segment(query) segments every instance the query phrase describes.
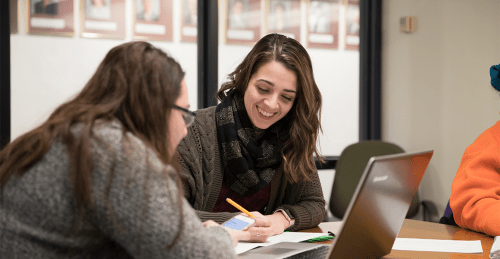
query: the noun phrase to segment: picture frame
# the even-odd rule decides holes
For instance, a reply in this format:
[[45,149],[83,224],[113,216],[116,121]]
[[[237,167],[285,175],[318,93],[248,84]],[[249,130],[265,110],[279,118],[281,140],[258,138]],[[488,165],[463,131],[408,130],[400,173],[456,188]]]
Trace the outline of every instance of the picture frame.
[[261,35],[262,18],[261,9],[261,0],[228,0],[226,7],[226,20],[224,37],[226,44],[254,44],[260,39]]
[[28,34],[32,34],[56,36],[74,36],[74,4],[73,0],[26,0],[26,25]]
[[126,23],[125,19],[126,11],[125,4],[126,0],[80,0],[80,31],[81,37],[88,38],[124,39],[126,34]]
[[180,30],[181,36],[181,42],[193,43],[197,43],[197,27],[198,23],[197,8],[197,4],[198,0],[181,0],[182,10],[181,12],[182,16],[180,26],[181,26]]
[[345,17],[345,22],[346,26],[345,31],[345,50],[359,50],[359,44],[360,40],[359,35],[360,19],[359,0],[346,0]]
[[18,10],[19,12],[18,4],[18,0],[9,0],[9,11],[10,17],[9,15],[10,21],[10,34],[17,34],[19,31],[19,15]]
[[311,0],[308,2],[307,15],[307,41],[308,47],[313,48],[338,49],[339,45],[339,35],[340,5],[339,0]]
[[266,24],[266,33],[278,33],[294,39],[300,42],[300,30],[302,18],[301,5],[302,0],[267,0],[266,5],[266,15],[267,19]]
[[140,40],[173,41],[173,0],[134,0],[133,23],[133,30],[132,28],[133,39]]

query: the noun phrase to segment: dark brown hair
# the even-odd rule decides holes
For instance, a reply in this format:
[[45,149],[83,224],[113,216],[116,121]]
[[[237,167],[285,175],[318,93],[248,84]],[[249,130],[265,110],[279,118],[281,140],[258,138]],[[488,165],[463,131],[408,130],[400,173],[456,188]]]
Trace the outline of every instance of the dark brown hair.
[[[81,213],[85,205],[92,206],[91,193],[91,185],[92,161],[90,149],[90,139],[97,139],[92,130],[97,120],[104,121],[118,120],[123,126],[123,141],[127,141],[126,132],[130,132],[141,140],[156,153],[159,159],[165,164],[171,164],[176,160],[171,158],[173,154],[169,154],[169,131],[167,118],[170,118],[171,109],[181,92],[181,82],[184,77],[184,72],[178,63],[164,52],[145,42],[130,42],[117,46],[110,50],[82,91],[74,98],[58,107],[42,125],[26,133],[7,145],[0,153],[0,187],[3,187],[10,177],[21,175],[43,157],[49,150],[55,139],[60,139],[67,147],[73,172],[72,183],[79,213]],[[83,125],[81,133],[77,136],[73,135],[69,129],[77,123]],[[182,216],[182,193],[179,193],[177,203]],[[182,226],[182,217],[181,215],[180,229],[170,247],[174,245],[180,234]],[[178,177],[174,177],[176,184],[180,187]],[[112,185],[110,180],[108,188]]]
[[312,63],[307,52],[299,42],[293,39],[279,34],[274,33],[267,35],[257,42],[249,53],[233,72],[228,75],[228,80],[221,87],[217,93],[217,98],[222,101],[231,89],[237,89],[241,93],[245,93],[252,75],[257,72],[260,67],[270,62],[275,61],[280,63],[286,68],[292,71],[296,74],[298,80],[296,100],[292,108],[285,117],[291,119],[290,138],[284,145],[281,153],[283,160],[283,168],[288,180],[292,183],[296,183],[303,179],[310,180],[309,175],[316,170],[315,164],[313,158],[314,153],[320,161],[323,161],[316,147],[316,143],[319,132],[321,129],[320,121],[322,101],[321,94],[315,82],[313,74]]

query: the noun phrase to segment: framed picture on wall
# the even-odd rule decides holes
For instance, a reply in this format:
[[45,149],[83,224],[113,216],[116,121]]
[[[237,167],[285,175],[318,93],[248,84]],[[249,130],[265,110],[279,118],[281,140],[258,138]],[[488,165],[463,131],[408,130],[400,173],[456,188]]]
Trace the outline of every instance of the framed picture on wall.
[[18,30],[19,26],[18,19],[19,19],[18,10],[18,0],[9,0],[9,5],[10,21],[10,32],[11,34],[15,34],[18,33],[19,29]]
[[124,39],[126,34],[125,27],[125,0],[80,0],[81,5],[80,8],[81,36],[89,38],[99,38],[120,39]]
[[359,0],[346,0],[345,17],[346,22],[345,39],[345,49],[350,50],[359,50],[359,44],[360,40],[359,37],[360,19]]
[[308,5],[308,9],[307,28],[308,28],[307,37],[308,47],[317,48],[338,49],[339,41],[339,23],[340,7],[339,0],[311,0]]
[[73,0],[26,0],[26,5],[27,30],[29,34],[57,35],[58,36],[73,36],[74,32],[74,7]]
[[301,0],[266,0],[270,2],[266,3],[267,8],[266,12],[267,14],[266,33],[272,33],[274,32],[282,34],[295,39],[300,42],[300,27],[302,18],[301,11]]
[[134,8],[133,39],[148,40],[173,41],[173,23],[172,18],[173,14],[172,7],[172,0],[134,0]]
[[198,0],[181,0],[182,5],[181,28],[180,32],[181,34],[181,42],[192,42],[197,43],[197,26],[198,22],[197,11],[197,4]]
[[225,41],[230,44],[252,44],[256,42],[260,39],[261,23],[261,0],[228,0],[227,3]]

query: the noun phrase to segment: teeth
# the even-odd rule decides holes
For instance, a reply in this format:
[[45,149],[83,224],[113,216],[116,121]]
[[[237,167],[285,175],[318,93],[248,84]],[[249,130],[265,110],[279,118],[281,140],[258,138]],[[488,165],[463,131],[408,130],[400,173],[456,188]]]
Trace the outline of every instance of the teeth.
[[257,108],[259,112],[260,113],[265,116],[267,117],[271,117],[275,114],[272,113],[268,113],[263,110],[259,107],[257,107]]

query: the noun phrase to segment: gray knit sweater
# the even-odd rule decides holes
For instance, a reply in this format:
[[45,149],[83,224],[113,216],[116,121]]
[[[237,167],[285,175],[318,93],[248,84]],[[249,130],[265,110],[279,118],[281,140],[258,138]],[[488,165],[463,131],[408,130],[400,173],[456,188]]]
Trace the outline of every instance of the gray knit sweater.
[[[203,221],[209,219],[221,223],[240,213],[212,213],[221,189],[223,177],[223,171],[215,119],[215,106],[196,111],[196,120],[188,129],[188,134],[181,142],[177,150],[180,163],[186,198],[196,211],[198,215]],[[272,214],[276,209],[284,209],[295,218],[295,225],[289,228],[291,231],[315,227],[323,220],[325,212],[325,202],[317,171],[311,172],[311,181],[304,181],[294,184],[288,183],[282,170],[277,170],[271,182],[271,191],[269,200],[264,215]]]
[[[92,175],[92,197],[96,207],[85,209],[79,225],[76,207],[76,202],[68,170],[70,166],[66,147],[56,140],[46,155],[20,177],[11,177],[2,190],[3,200],[0,204],[0,258],[234,258],[235,254],[230,235],[221,227],[204,228],[201,222],[189,204],[183,198],[183,211],[184,225],[178,242],[170,251],[166,248],[179,230],[179,211],[175,202],[178,190],[171,176],[174,172],[171,167],[167,167],[168,180],[161,176],[164,166],[151,149],[146,147],[142,141],[130,134],[123,135],[122,129],[119,123],[113,122],[94,127],[95,134],[102,142],[91,141],[92,158],[94,167]],[[105,198],[111,170],[114,166],[114,176],[109,191],[109,204]],[[73,128],[75,135],[79,130]]]

